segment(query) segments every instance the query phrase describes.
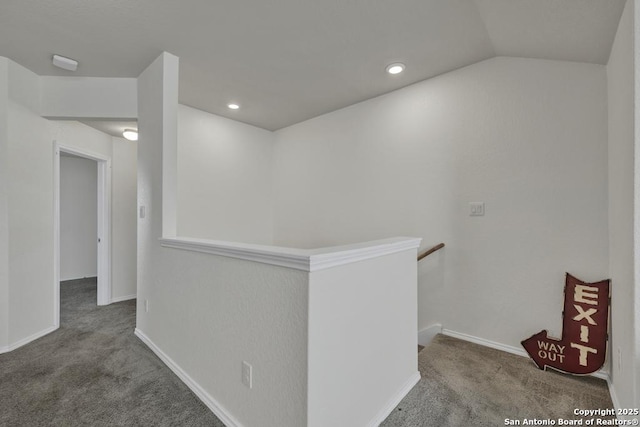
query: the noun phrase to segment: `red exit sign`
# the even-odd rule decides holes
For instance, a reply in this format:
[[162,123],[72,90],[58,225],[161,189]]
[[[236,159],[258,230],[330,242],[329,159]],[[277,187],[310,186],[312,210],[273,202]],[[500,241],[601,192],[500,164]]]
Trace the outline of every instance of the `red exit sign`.
[[583,375],[592,373],[601,368],[604,363],[606,354],[610,280],[606,280],[594,283],[585,283],[567,273],[564,294],[563,329],[561,339],[548,338],[546,329],[522,341],[522,345],[538,367],[544,370],[548,367],[562,372]]

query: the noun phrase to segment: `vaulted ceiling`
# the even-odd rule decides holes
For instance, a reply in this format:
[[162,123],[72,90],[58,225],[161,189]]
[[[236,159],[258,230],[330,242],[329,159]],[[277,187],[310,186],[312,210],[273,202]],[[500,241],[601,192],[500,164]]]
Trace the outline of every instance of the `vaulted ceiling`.
[[[307,119],[494,56],[516,56],[606,64],[625,0],[204,0],[1,0],[0,5],[0,56],[5,56],[41,75],[64,75],[104,77],[136,77],[164,50],[180,57],[180,103],[272,130],[278,129]],[[80,61],[78,72],[72,73],[52,67],[51,57],[55,53]],[[404,73],[392,76],[385,73],[385,66],[392,62],[404,62],[407,67]],[[236,101],[242,108],[232,112],[226,105]]]

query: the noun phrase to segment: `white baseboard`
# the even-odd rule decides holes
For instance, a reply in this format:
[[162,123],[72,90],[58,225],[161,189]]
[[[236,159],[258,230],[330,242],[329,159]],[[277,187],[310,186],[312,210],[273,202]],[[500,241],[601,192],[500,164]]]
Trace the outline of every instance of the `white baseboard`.
[[134,299],[136,299],[137,295],[135,294],[131,295],[123,296],[120,297],[112,298],[111,299],[110,303],[115,303],[129,300]]
[[431,341],[437,334],[442,333],[442,325],[438,323],[423,329],[418,332],[418,344],[422,346],[428,345]]
[[96,279],[97,281],[97,276],[93,275],[95,276],[88,276],[69,278],[60,278],[60,282],[62,283],[63,282],[74,281],[88,279]]
[[524,349],[492,341],[448,329],[444,328],[442,330],[442,334],[448,336],[471,342],[488,347],[496,349],[528,358],[529,356]]
[[[442,334],[463,340],[475,343],[481,345],[524,357],[529,358],[528,354],[524,349],[492,341],[444,328],[442,330]],[[589,375],[604,380],[609,380],[610,376],[608,371],[602,369]]]
[[185,372],[148,337],[137,327],[134,332],[136,336],[142,340],[191,390],[227,427],[242,427],[242,424],[237,420],[226,410],[194,380]]
[[394,409],[419,381],[421,377],[419,372],[417,370],[405,383],[383,408],[367,425],[373,427],[378,427],[391,413]]
[[41,331],[36,333],[28,337],[24,338],[13,344],[9,346],[5,347],[0,347],[0,354],[7,353],[12,351],[29,343],[50,333],[58,329],[58,326],[53,326]]

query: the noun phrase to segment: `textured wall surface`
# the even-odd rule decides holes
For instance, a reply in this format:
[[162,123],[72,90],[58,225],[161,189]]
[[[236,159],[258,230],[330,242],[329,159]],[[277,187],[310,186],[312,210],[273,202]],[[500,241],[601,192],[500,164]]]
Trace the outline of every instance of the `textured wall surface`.
[[0,190],[0,209],[5,209],[0,215],[0,226],[8,236],[0,253],[0,267],[6,259],[5,275],[0,277],[0,308],[6,304],[5,317],[0,316],[0,349],[11,347],[39,334],[49,331],[54,327],[54,262],[53,241],[54,235],[53,212],[53,140],[66,145],[111,156],[111,137],[75,122],[52,122],[40,117],[41,89],[41,78],[23,67],[2,57],[0,78],[3,82],[3,88],[0,92],[0,122],[6,123],[0,141],[0,149],[7,166],[2,172],[6,175],[5,185]]
[[[634,162],[634,58],[633,52],[634,2],[629,1],[625,9],[618,30],[607,69],[609,121],[608,150],[609,216],[610,274],[612,280],[611,341],[610,349],[611,373],[615,392],[623,407],[634,407],[633,375],[628,374],[633,369],[634,339],[634,325],[632,321],[634,310]],[[622,367],[619,363],[618,350],[622,361]]]
[[[521,340],[544,328],[560,334],[564,272],[571,272],[586,281],[608,277],[607,184],[607,115],[605,67],[578,63],[514,58],[494,58],[276,132],[275,171],[276,206],[275,244],[307,247],[361,241],[400,235],[422,237],[424,248],[442,241],[448,246],[419,266],[419,330],[437,322],[450,329],[517,348]],[[485,216],[469,217],[469,202],[486,202]]]
[[8,329],[9,313],[8,309],[9,273],[9,234],[8,211],[8,148],[8,136],[7,127],[8,119],[7,115],[8,105],[8,59],[0,57],[0,352],[4,348],[8,346]]
[[42,76],[40,85],[42,94],[40,107],[41,113],[44,117],[60,118],[64,117],[75,118],[101,118],[124,119],[137,117],[137,99],[136,94],[137,82],[135,78],[62,77],[54,76]]
[[178,110],[178,183],[177,218],[178,235],[241,242],[271,244],[273,239],[273,209],[272,172],[273,133],[245,124],[210,114],[181,105]]
[[116,300],[136,295],[136,246],[137,240],[136,225],[137,206],[136,193],[137,187],[136,144],[120,138],[115,138],[75,121],[50,121],[52,138],[66,146],[73,147],[97,154],[111,159],[112,171],[112,189],[111,212],[112,217],[111,234],[111,257],[112,267],[111,271],[112,289],[111,298]]
[[[304,272],[208,255],[159,247],[163,230],[162,205],[164,168],[172,166],[163,163],[163,147],[177,143],[176,135],[169,130],[177,123],[177,84],[178,60],[171,55],[165,53],[146,69],[139,78],[139,127],[141,137],[138,144],[139,202],[147,208],[147,217],[138,221],[138,298],[137,327],[187,374],[193,378],[216,403],[243,425],[284,426],[306,425],[306,383],[307,279]],[[241,383],[241,364],[243,359],[253,365],[254,388],[250,390]],[[149,302],[149,312],[145,311],[145,299]]]
[[311,273],[309,288],[309,379],[308,426],[364,426],[377,425],[375,417],[393,402],[403,388],[408,392],[407,383],[418,380],[416,348],[417,344],[416,279],[416,249]]
[[30,71],[8,60],[8,79],[7,142],[8,184],[7,189],[9,237],[8,256],[9,273],[8,306],[9,310],[8,333],[8,344],[12,345],[19,341],[50,328],[53,324],[53,187],[52,183],[53,165],[49,123],[38,115],[39,87],[39,77]]
[[137,252],[137,143],[114,137],[112,141],[112,187],[113,191],[112,200],[112,299],[120,299],[130,297],[135,297],[137,288],[136,284],[137,276],[137,262],[136,258]]
[[67,280],[97,276],[97,162],[88,159],[66,156],[60,156],[60,280]]
[[[9,188],[8,195],[9,233],[9,345],[38,333],[52,326],[54,321],[54,268],[53,245],[53,152],[49,131],[49,123],[28,108],[10,100],[8,116],[8,132]],[[28,158],[28,167],[24,163]]]

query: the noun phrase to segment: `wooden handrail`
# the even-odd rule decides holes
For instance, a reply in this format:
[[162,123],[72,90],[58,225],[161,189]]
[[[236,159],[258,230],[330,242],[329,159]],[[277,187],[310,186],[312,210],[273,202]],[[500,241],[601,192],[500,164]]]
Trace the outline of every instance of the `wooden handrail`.
[[444,243],[440,243],[440,244],[434,246],[421,254],[417,257],[418,262],[419,261],[431,254],[445,247],[445,245]]

